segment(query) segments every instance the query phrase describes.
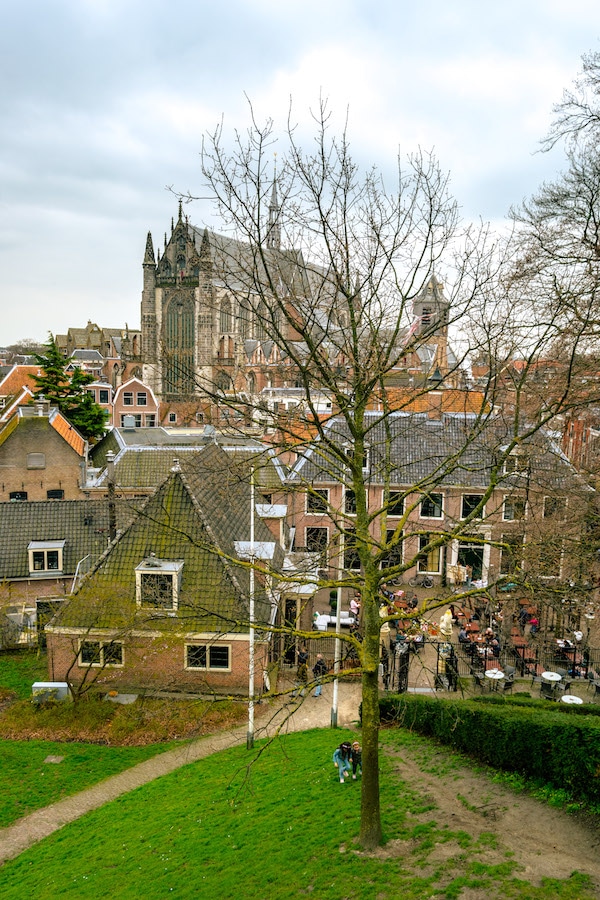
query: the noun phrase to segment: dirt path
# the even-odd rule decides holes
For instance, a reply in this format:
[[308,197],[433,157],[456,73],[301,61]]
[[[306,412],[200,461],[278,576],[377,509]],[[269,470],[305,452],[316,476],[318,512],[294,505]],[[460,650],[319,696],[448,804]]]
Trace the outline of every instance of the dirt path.
[[[429,746],[427,763],[405,752],[395,758],[400,777],[421,793],[424,799],[430,797],[437,807],[425,816],[446,823],[454,831],[464,830],[476,838],[483,832],[496,834],[496,845],[492,843],[478,859],[490,865],[504,863],[508,852],[524,868],[519,876],[537,883],[541,877],[566,878],[575,870],[588,874],[593,879],[596,892],[600,899],[600,833],[597,828],[524,795],[517,795],[466,767],[455,769],[446,777],[436,774],[445,767],[447,751]],[[208,755],[245,742],[247,730],[244,726],[229,732],[218,734],[161,754],[78,794],[29,815],[0,832],[0,864],[16,856],[38,841],[90,811],[143,784]],[[325,685],[320,700],[309,696],[299,705],[292,704],[257,708],[256,737],[331,726],[332,685]],[[340,683],[338,699],[338,726],[354,727],[357,721],[361,686],[356,683]],[[391,841],[377,853],[383,857],[406,856],[407,847],[400,841]],[[431,856],[432,863],[457,853],[458,847],[449,842],[436,845]],[[481,900],[477,894],[469,893],[469,900]]]
[[[523,869],[518,877],[537,883],[542,877],[568,878],[574,870],[587,874],[593,879],[596,894],[600,898],[600,831],[597,823],[591,824],[557,809],[552,808],[526,795],[519,795],[495,783],[486,774],[479,774],[466,767],[461,767],[445,776],[426,772],[417,760],[405,754],[398,756],[396,765],[401,778],[420,793],[424,801],[430,799],[437,807],[424,818],[446,823],[453,831],[463,830],[476,838],[484,832],[495,834],[496,842],[477,858],[490,866],[505,863],[508,852]],[[439,773],[447,757],[447,751],[441,748],[428,757],[426,769]],[[386,856],[405,855],[407,848],[400,841],[392,841],[380,852]],[[457,846],[450,843],[436,846],[434,853],[439,863],[442,854],[449,857],[457,852]],[[477,894],[469,894],[470,900],[478,900]]]

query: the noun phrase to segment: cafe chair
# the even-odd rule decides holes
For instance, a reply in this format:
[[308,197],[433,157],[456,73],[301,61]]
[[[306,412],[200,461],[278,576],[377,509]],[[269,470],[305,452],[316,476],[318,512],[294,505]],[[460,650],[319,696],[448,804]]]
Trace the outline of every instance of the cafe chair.
[[486,688],[486,681],[485,676],[483,671],[477,671],[473,670],[472,672],[474,684],[474,687],[478,687],[481,691],[481,693],[484,693]]
[[515,679],[514,674],[508,674],[508,672],[502,682],[503,688],[503,692],[512,692],[513,687]]
[[555,700],[555,689],[553,684],[542,680],[540,687],[540,697],[547,699]]

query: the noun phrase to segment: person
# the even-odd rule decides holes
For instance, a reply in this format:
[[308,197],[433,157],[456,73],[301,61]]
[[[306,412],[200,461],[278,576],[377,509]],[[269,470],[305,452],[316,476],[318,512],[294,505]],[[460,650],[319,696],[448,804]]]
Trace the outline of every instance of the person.
[[359,742],[355,740],[352,744],[351,754],[352,770],[352,776],[353,780],[357,780],[357,771],[362,776],[362,750]]
[[360,611],[360,595],[354,595],[350,602],[350,612],[356,619],[359,615]]
[[465,627],[464,624],[460,629],[458,635],[458,642],[465,644],[471,643]]
[[531,636],[535,636],[537,632],[539,625],[539,621],[535,615],[532,615],[529,619],[530,628],[530,632]]
[[322,654],[318,653],[317,655],[315,664],[312,670],[316,680],[316,686],[314,696],[316,697],[320,697],[322,692],[322,677],[327,674],[328,670],[327,664],[326,664]]
[[338,748],[334,751],[333,758],[333,762],[339,772],[339,777],[340,783],[344,783],[346,774],[350,774],[351,767],[350,762],[352,748],[350,742],[342,742]]
[[309,655],[305,646],[302,646],[298,653],[297,685],[291,696],[295,697],[299,693],[302,698],[308,681],[308,665]]

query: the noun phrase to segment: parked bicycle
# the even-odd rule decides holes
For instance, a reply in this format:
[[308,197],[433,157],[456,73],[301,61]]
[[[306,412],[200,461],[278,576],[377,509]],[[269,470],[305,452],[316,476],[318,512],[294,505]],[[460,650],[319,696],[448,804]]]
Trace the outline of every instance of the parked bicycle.
[[434,581],[432,577],[426,574],[422,574],[409,579],[408,584],[412,587],[417,587],[430,588],[434,586]]

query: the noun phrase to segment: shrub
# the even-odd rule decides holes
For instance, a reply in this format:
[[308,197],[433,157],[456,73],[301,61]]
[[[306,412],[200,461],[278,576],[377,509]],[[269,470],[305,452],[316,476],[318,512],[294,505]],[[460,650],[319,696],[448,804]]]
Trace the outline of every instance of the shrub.
[[437,739],[472,755],[491,766],[541,779],[557,787],[566,787],[575,795],[596,802],[600,799],[600,721],[596,714],[573,714],[570,709],[551,708],[536,700],[528,700],[480,698],[466,701],[443,701],[419,695],[400,695],[384,697],[380,705],[382,722],[398,725]]

